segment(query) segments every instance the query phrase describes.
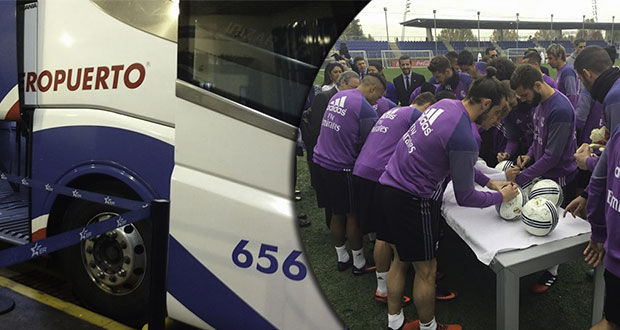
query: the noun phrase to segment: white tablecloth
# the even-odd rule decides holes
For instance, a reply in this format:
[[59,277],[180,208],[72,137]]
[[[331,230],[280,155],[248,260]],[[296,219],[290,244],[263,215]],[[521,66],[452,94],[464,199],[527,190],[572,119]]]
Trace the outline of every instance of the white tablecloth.
[[[479,260],[486,265],[489,265],[497,253],[505,251],[528,248],[528,247],[579,235],[591,231],[589,223],[582,218],[574,218],[570,213],[562,219],[563,209],[559,209],[560,220],[557,226],[549,235],[542,237],[533,236],[526,231],[521,221],[506,221],[499,217],[494,206],[483,209],[457,206],[451,182],[445,190],[442,212],[448,224],[468,245],[474,252]],[[501,180],[505,179],[502,172],[488,168],[479,168],[492,179]],[[476,189],[490,191],[489,189],[476,185]]]

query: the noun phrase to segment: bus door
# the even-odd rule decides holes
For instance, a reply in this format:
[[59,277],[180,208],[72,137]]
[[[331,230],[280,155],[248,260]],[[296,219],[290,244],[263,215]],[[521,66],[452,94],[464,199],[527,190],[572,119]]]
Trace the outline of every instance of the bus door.
[[176,96],[181,99],[175,111],[175,162],[171,184],[171,217],[168,280],[168,312],[171,317],[201,328],[304,329],[343,329],[343,325],[322,294],[305,256],[298,234],[292,198],[294,148],[303,105],[321,64],[343,30],[366,3],[361,1],[279,1],[267,2],[245,1],[182,1],[180,5]]
[[[0,1],[0,54],[0,172],[23,176],[26,176],[26,148],[25,137],[21,132],[26,128],[21,120],[20,95],[18,80],[18,66],[21,65],[19,58],[22,50],[18,48],[18,37],[23,31],[23,4],[18,9],[16,1]],[[30,241],[30,223],[28,215],[28,203],[29,195],[28,189],[0,180],[0,240],[16,244],[24,244]]]

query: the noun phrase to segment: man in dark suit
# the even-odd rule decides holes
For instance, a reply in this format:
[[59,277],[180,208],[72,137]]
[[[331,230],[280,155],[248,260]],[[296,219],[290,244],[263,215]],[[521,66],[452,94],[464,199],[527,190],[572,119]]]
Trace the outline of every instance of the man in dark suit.
[[399,58],[399,66],[402,72],[402,74],[394,78],[393,80],[399,102],[401,106],[408,106],[411,93],[418,87],[425,82],[425,77],[422,75],[411,71],[411,60],[409,56],[404,55]]

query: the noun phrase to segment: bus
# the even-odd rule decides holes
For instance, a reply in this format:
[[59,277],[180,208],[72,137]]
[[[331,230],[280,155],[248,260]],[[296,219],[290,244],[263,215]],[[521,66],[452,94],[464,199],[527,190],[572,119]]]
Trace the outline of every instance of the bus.
[[[292,163],[302,107],[319,68],[337,38],[368,1],[280,1],[76,0],[0,1],[2,52],[0,63],[1,170],[6,173],[118,197],[146,201],[161,198],[171,200],[167,282],[167,314],[172,318],[203,329],[341,329],[345,327],[323,296],[306,260],[297,231],[292,198]],[[87,240],[54,255],[80,301],[93,310],[136,326],[145,321],[149,287],[151,226],[148,219]],[[44,191],[3,184],[0,194],[0,240],[20,245],[110,218],[123,212],[112,204],[97,204]]]

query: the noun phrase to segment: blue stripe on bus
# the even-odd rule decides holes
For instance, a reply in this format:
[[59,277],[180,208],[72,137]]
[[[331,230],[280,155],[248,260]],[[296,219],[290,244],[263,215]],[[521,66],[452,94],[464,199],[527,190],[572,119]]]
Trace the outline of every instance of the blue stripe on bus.
[[210,271],[174,238],[170,235],[168,270],[168,292],[193,313],[211,326],[217,329],[277,329],[263,317]]

